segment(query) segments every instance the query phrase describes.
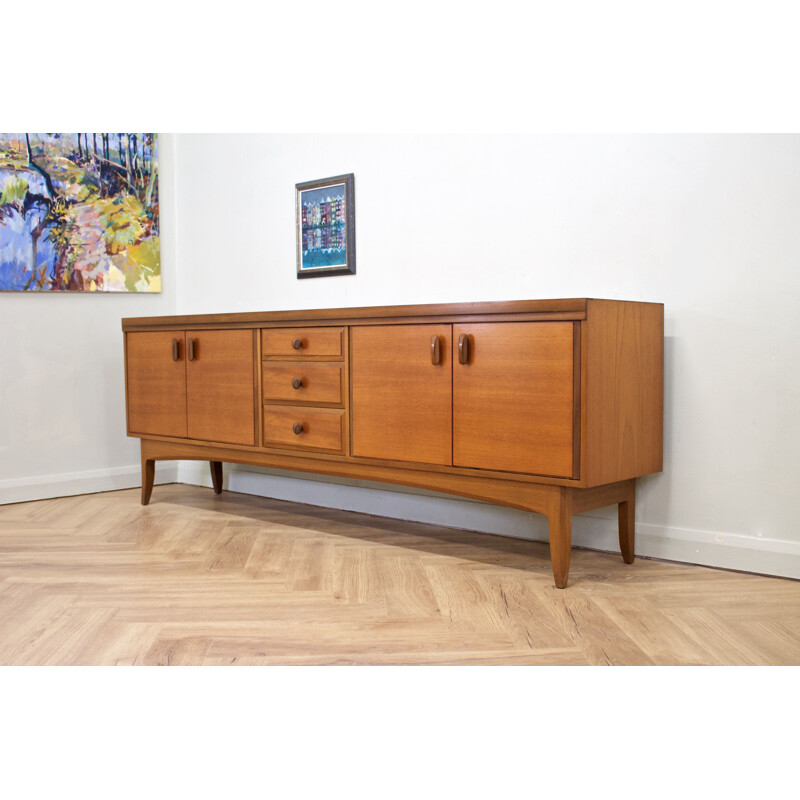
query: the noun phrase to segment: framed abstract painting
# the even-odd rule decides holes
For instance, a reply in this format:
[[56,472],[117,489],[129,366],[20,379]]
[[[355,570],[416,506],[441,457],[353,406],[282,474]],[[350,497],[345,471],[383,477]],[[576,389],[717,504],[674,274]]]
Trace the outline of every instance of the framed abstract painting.
[[354,177],[352,173],[324,179],[296,184],[296,222],[297,278],[352,274],[356,273],[355,254]]
[[159,229],[158,144],[156,133],[0,133],[0,291],[39,292],[161,292]]

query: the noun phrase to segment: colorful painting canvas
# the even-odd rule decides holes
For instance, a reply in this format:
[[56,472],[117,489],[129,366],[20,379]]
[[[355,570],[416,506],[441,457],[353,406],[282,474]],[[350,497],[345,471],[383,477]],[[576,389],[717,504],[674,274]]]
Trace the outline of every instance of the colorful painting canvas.
[[46,291],[161,292],[159,235],[158,146],[156,133],[0,133],[0,291]]
[[349,174],[332,178],[296,184],[297,241],[298,261],[297,268],[298,278],[319,275],[355,274],[355,254],[354,241],[355,227],[354,204],[354,174]]

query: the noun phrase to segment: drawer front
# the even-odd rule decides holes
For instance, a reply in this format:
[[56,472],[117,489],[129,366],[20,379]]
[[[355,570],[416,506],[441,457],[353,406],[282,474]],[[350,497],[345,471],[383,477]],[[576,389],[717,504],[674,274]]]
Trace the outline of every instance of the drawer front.
[[295,403],[328,403],[342,405],[343,391],[343,366],[336,364],[317,364],[305,362],[281,363],[264,363],[263,370],[263,394],[265,402],[276,401],[287,401]]
[[344,327],[311,327],[309,328],[274,328],[262,330],[262,354],[263,358],[279,357],[302,358],[319,358],[342,359],[344,352]]
[[[264,445],[268,447],[281,447],[304,448],[337,452],[343,452],[344,411],[336,409],[328,409],[266,405],[264,409]],[[295,426],[303,427],[296,433]]]

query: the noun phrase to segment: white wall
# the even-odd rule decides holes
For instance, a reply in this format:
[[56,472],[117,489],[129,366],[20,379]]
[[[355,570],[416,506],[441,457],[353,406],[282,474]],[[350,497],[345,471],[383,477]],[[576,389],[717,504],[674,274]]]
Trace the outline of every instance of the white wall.
[[[161,294],[0,292],[0,504],[140,485],[139,442],[126,437],[123,358],[122,317],[174,313],[178,295],[176,278],[174,136],[159,136],[160,207],[163,290]],[[159,481],[175,478],[175,467],[159,470]]]
[[[295,135],[179,135],[177,148],[178,258],[183,277],[177,311],[195,313],[388,304],[588,296],[665,302],[666,322],[665,464],[663,474],[641,479],[637,515],[637,553],[800,577],[800,452],[796,422],[800,400],[798,314],[800,288],[800,136],[717,135],[481,136]],[[256,493],[523,536],[545,537],[544,524],[520,512],[419,493],[411,496],[355,481],[312,481],[230,467],[229,487]],[[294,183],[349,172],[356,173],[357,275],[299,281],[295,278]],[[615,549],[614,517],[610,510],[584,515],[575,524],[575,543]],[[182,464],[181,479],[206,484],[206,467]]]
[[[183,135],[160,137],[163,295],[0,295],[0,503],[139,484],[138,443],[125,437],[121,321],[124,316],[457,301],[586,296],[662,301],[666,311],[665,472],[639,480],[637,553],[800,578],[800,451],[796,421],[800,400],[798,313],[800,298],[800,143],[799,136],[439,136]],[[545,538],[547,529],[537,515],[357,481],[313,480],[226,466],[227,483],[232,489],[524,537]],[[346,172],[355,172],[358,275],[298,281],[295,276],[294,183]],[[574,542],[616,550],[615,516],[611,509],[581,516],[575,523]],[[180,479],[207,484],[207,465],[181,464]],[[157,482],[174,479],[174,467],[157,465]]]

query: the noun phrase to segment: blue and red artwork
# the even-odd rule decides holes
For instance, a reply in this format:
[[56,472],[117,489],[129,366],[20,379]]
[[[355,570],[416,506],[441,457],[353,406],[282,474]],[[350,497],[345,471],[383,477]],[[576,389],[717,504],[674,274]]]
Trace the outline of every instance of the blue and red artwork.
[[0,291],[48,291],[161,292],[157,139],[156,133],[1,133],[0,138]]
[[301,192],[301,269],[325,267],[344,267],[347,263],[346,195],[344,183]]

